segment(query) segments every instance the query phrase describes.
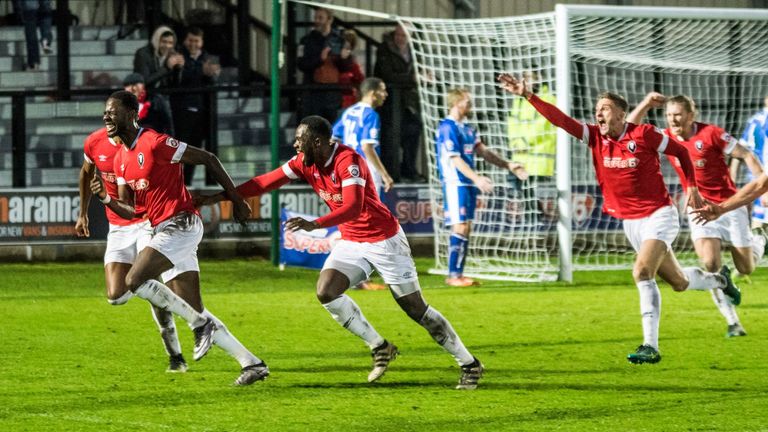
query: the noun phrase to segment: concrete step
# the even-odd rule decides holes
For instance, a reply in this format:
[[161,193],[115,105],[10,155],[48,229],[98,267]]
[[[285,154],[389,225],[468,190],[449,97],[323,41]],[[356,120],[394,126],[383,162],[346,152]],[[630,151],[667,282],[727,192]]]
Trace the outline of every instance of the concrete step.
[[[4,90],[51,88],[55,87],[56,79],[56,71],[19,71],[17,72],[4,72],[0,73],[0,87]],[[71,86],[77,88],[101,88],[120,87],[125,76],[132,72],[132,69],[101,71],[103,70],[75,71],[70,74]]]
[[[119,55],[134,55],[135,51],[148,43],[143,40],[86,40],[82,41],[71,41],[70,46],[70,55],[77,56],[89,55],[94,56]],[[11,41],[0,39],[0,57],[7,56],[26,56],[26,43],[23,41]],[[55,55],[56,49],[56,41],[52,45]]]
[[79,168],[54,168],[32,169],[27,170],[27,174],[26,179],[28,187],[43,186],[70,187],[77,186],[78,182]]
[[270,162],[270,149],[267,147],[243,146],[231,146],[219,148],[218,155],[219,159],[223,162],[231,163],[238,162]]
[[[112,70],[113,69],[133,69],[133,55],[117,55],[103,56],[70,56],[70,67],[72,71]],[[0,72],[22,71],[25,63],[26,57],[17,55],[10,57],[0,57]],[[57,70],[57,56],[41,56],[40,71],[53,71]]]
[[267,100],[264,98],[220,98],[218,101],[218,111],[219,115],[246,113],[261,113],[268,109],[267,104],[266,106]]
[[[71,41],[95,40],[99,40],[103,41],[116,39],[119,30],[119,26],[77,26],[70,28],[69,36]],[[5,41],[25,41],[24,26],[10,26],[8,27],[0,27],[0,40]],[[142,39],[139,32],[135,32],[123,40],[135,40]],[[55,37],[55,27],[54,29],[54,39]]]
[[[61,102],[28,103],[26,106],[26,117],[28,122],[35,119],[44,119],[47,121],[54,121],[58,118],[65,117],[101,117],[104,110],[105,105],[104,101],[64,101]],[[11,104],[4,104],[0,106],[0,119],[5,120],[10,120],[12,116],[12,108]]]

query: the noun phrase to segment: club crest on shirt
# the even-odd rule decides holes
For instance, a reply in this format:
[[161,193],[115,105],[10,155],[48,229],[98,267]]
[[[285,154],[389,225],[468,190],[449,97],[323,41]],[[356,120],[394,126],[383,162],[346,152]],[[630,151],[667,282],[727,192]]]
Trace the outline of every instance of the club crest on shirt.
[[336,183],[336,179],[335,172],[332,172],[330,175],[331,180],[334,184]]
[[697,140],[694,145],[697,150],[701,152],[703,149],[703,143],[701,140]]
[[635,152],[637,148],[636,142],[634,140],[630,140],[627,146],[628,150],[632,153],[636,153]]
[[145,159],[143,153],[139,152],[137,156],[137,161],[141,169],[143,167]]
[[173,148],[178,148],[179,144],[179,141],[176,139],[172,137],[168,137],[168,138],[166,141],[166,145]]
[[351,176],[354,177],[359,177],[360,175],[360,170],[358,165],[353,164],[348,167],[348,170]]

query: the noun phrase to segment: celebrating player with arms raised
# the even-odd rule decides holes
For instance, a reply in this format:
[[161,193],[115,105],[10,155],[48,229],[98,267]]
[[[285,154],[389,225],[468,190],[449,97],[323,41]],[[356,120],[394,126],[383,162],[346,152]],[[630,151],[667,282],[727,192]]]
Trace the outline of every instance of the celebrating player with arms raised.
[[504,73],[498,78],[506,91],[524,97],[548,120],[589,146],[598,181],[604,197],[603,211],[623,221],[625,234],[637,253],[633,274],[640,296],[644,343],[626,357],[631,363],[656,363],[662,359],[658,349],[658,337],[661,301],[661,295],[655,280],[657,274],[670,284],[675,291],[720,289],[737,305],[740,301],[740,292],[732,283],[728,272],[718,275],[693,267],[681,268],[670,246],[679,232],[679,217],[666,188],[660,169],[659,152],[678,157],[688,186],[689,202],[693,208],[700,207],[701,199],[699,195],[692,163],[686,149],[675,140],[664,135],[651,125],[636,125],[625,121],[628,105],[621,96],[607,92],[600,94],[596,104],[595,118],[598,124],[584,124],[566,115],[555,106],[543,101],[528,90],[525,81]]
[[[367,278],[374,269],[379,272],[398,303],[407,315],[427,330],[436,342],[449,352],[461,367],[458,389],[474,389],[483,373],[483,366],[466,348],[448,321],[423,299],[409,244],[397,220],[380,201],[363,158],[352,149],[331,141],[331,126],[323,117],[311,116],[303,119],[296,130],[294,147],[299,154],[274,171],[256,177],[236,188],[245,197],[260,195],[280,187],[298,178],[307,181],[332,211],[312,222],[296,217],[286,222],[285,229],[310,231],[337,225],[343,237],[334,247],[319,275],[316,290],[318,300],[339,324],[365,341],[372,351],[374,366],[368,377],[369,382],[377,380],[386,372],[389,364],[399,353],[397,347],[383,338],[366,319],[357,304],[344,292],[350,287]],[[210,204],[227,198],[222,194],[200,198],[200,205]]]
[[[686,148],[693,162],[697,186],[701,196],[709,202],[720,203],[736,193],[736,188],[729,174],[729,169],[725,159],[726,155],[744,161],[755,179],[762,174],[761,164],[750,150],[740,145],[736,139],[717,126],[694,121],[697,113],[693,99],[683,95],[667,98],[660,93],[652,92],[628,116],[628,122],[638,123],[651,108],[659,107],[666,102],[666,118],[668,127],[664,132],[665,136],[673,137]],[[695,250],[706,270],[713,272],[721,270],[721,256],[722,240],[732,244],[731,253],[735,267],[742,274],[748,275],[752,273],[765,248],[765,237],[753,236],[750,230],[747,206],[729,213],[707,225],[695,222],[690,215],[693,209],[689,207],[688,211],[691,229],[691,235]],[[727,337],[747,335],[739,321],[734,305],[723,296],[720,290],[712,289],[712,297],[728,324]],[[670,156],[670,160],[681,178],[685,179],[679,159]]]
[[[237,194],[233,183],[217,158],[209,152],[191,147],[167,135],[138,127],[138,101],[134,95],[123,90],[112,94],[106,104],[104,120],[109,137],[122,146],[115,158],[114,169],[117,179],[119,200],[105,193],[100,177],[94,177],[90,187],[108,207],[122,218],[129,219],[145,214],[155,230],[149,244],[140,252],[125,278],[125,284],[132,293],[151,302],[155,306],[167,309],[185,319],[194,332],[196,342],[194,360],[200,360],[213,342],[238,361],[243,368],[234,385],[247,385],[267,377],[269,372],[264,362],[252,354],[231,334],[223,323],[203,307],[199,283],[199,269],[196,251],[203,234],[202,221],[184,184],[182,163],[203,164],[233,199],[235,217],[239,220],[246,220],[250,213],[250,207]],[[153,278],[161,275],[173,290]]]

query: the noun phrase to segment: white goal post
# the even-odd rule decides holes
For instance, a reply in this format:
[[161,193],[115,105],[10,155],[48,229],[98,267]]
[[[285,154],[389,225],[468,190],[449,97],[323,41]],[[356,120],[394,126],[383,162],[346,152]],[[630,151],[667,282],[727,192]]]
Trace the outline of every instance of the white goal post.
[[[435,233],[435,273],[446,273],[449,231],[444,225],[442,188],[437,178],[434,130],[447,113],[444,97],[448,88],[467,88],[473,96],[473,114],[468,121],[475,126],[486,145],[509,160],[537,148],[529,143],[555,142],[555,173],[537,174],[534,181],[519,183],[500,169],[479,159],[476,171],[491,178],[496,186],[493,194],[481,195],[471,235],[465,274],[481,278],[524,281],[571,280],[573,271],[630,268],[634,255],[624,236],[620,221],[600,212],[602,200],[587,147],[560,130],[543,127],[518,98],[502,91],[495,80],[499,73],[530,74],[539,92],[547,93],[560,109],[580,121],[592,122],[596,95],[605,90],[620,93],[634,107],[649,91],[692,96],[700,110],[698,120],[718,125],[738,137],[748,118],[762,107],[762,98],[768,94],[768,57],[763,53],[768,40],[768,11],[749,9],[684,8],[557,5],[553,13],[513,17],[462,20],[403,17],[326,4],[306,3],[399,22],[407,31],[417,72]],[[682,262],[696,263],[684,215],[681,211],[681,232],[673,248]],[[662,155],[663,171],[672,197],[682,209],[683,196],[677,176]],[[663,111],[651,112],[646,120],[665,127]]]

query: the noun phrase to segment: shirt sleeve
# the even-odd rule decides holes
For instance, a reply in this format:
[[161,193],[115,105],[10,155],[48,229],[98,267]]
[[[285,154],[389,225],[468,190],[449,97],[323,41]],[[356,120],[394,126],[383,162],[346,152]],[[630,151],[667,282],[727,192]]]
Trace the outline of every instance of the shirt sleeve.
[[563,129],[571,135],[589,144],[588,130],[584,124],[572,118],[561,111],[554,105],[539,98],[536,94],[532,94],[528,100],[535,109],[554,125]]
[[438,142],[447,155],[452,156],[460,156],[462,149],[455,128],[448,123],[444,123],[438,127]]
[[90,164],[94,164],[93,159],[93,157],[91,153],[91,143],[92,139],[90,134],[84,142],[84,160]]
[[343,143],[344,133],[343,115],[333,126],[332,135],[332,139],[336,140]]
[[179,163],[187,147],[187,144],[165,134],[159,134],[153,145],[152,150],[155,163],[170,164],[174,164]]
[[365,119],[361,136],[361,144],[369,143],[374,145],[374,147],[379,147],[379,133],[381,125],[379,115],[375,111],[371,110],[368,114]]
[[714,132],[717,141],[722,149],[724,154],[729,155],[735,148],[739,141],[727,132],[721,128],[715,128]]

